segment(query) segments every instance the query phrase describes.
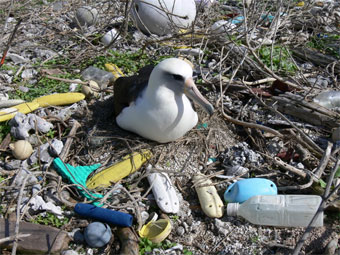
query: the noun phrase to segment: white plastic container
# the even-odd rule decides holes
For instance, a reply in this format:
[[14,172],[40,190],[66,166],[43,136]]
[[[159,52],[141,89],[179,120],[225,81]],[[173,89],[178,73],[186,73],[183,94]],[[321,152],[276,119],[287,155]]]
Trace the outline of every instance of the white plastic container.
[[[229,203],[227,206],[227,216],[241,216],[253,224],[262,225],[288,227],[306,227],[310,222],[317,211],[322,200],[321,196],[311,195],[260,195],[252,197],[243,203],[242,204],[236,203]],[[323,226],[323,211],[318,217],[316,221],[313,225],[315,227],[319,227]]]

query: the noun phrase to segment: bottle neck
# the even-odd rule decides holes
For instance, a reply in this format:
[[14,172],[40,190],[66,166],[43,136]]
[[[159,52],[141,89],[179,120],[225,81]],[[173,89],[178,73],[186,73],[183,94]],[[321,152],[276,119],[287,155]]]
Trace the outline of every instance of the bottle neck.
[[237,216],[237,214],[240,204],[238,203],[228,203],[227,208],[227,215],[230,216]]

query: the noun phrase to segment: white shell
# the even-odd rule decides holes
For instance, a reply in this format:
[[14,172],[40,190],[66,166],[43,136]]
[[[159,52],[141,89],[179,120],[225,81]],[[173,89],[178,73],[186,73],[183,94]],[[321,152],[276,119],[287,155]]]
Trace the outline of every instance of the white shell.
[[22,160],[26,159],[32,154],[33,150],[32,146],[31,145],[28,141],[24,140],[19,140],[14,143],[11,143],[9,146],[12,151],[13,156],[18,159]]
[[170,33],[173,27],[180,28],[187,28],[192,25],[196,15],[196,7],[195,0],[134,0],[132,4],[131,13],[137,27],[144,33],[149,34],[149,33],[160,35],[164,35]]
[[176,214],[179,210],[179,201],[178,197],[169,177],[166,173],[151,173],[147,178],[149,182],[152,187],[152,191],[155,198],[158,206],[163,212]]

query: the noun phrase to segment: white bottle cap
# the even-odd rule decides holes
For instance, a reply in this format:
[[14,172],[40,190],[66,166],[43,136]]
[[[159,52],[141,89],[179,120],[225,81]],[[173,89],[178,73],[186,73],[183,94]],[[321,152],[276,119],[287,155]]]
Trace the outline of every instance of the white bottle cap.
[[227,215],[230,216],[236,216],[239,208],[239,203],[228,203],[227,206]]

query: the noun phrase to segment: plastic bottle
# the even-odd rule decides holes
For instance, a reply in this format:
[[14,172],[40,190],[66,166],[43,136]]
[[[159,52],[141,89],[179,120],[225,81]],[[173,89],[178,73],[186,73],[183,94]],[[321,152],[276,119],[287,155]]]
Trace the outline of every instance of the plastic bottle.
[[[262,225],[288,227],[306,227],[310,222],[317,211],[322,200],[320,196],[312,195],[260,195],[252,197],[243,203],[242,204],[236,203],[229,203],[227,206],[227,216],[241,216],[253,224]],[[323,226],[323,213],[322,211],[313,225],[315,227],[319,227]]]
[[85,80],[92,80],[96,82],[97,82],[101,89],[106,88],[110,81],[113,81],[115,78],[113,74],[104,70],[98,68],[93,66],[90,66],[81,73],[82,78]]
[[320,104],[320,105],[329,109],[335,108],[336,107],[340,107],[340,91],[325,91],[316,96],[313,100],[316,103]]

